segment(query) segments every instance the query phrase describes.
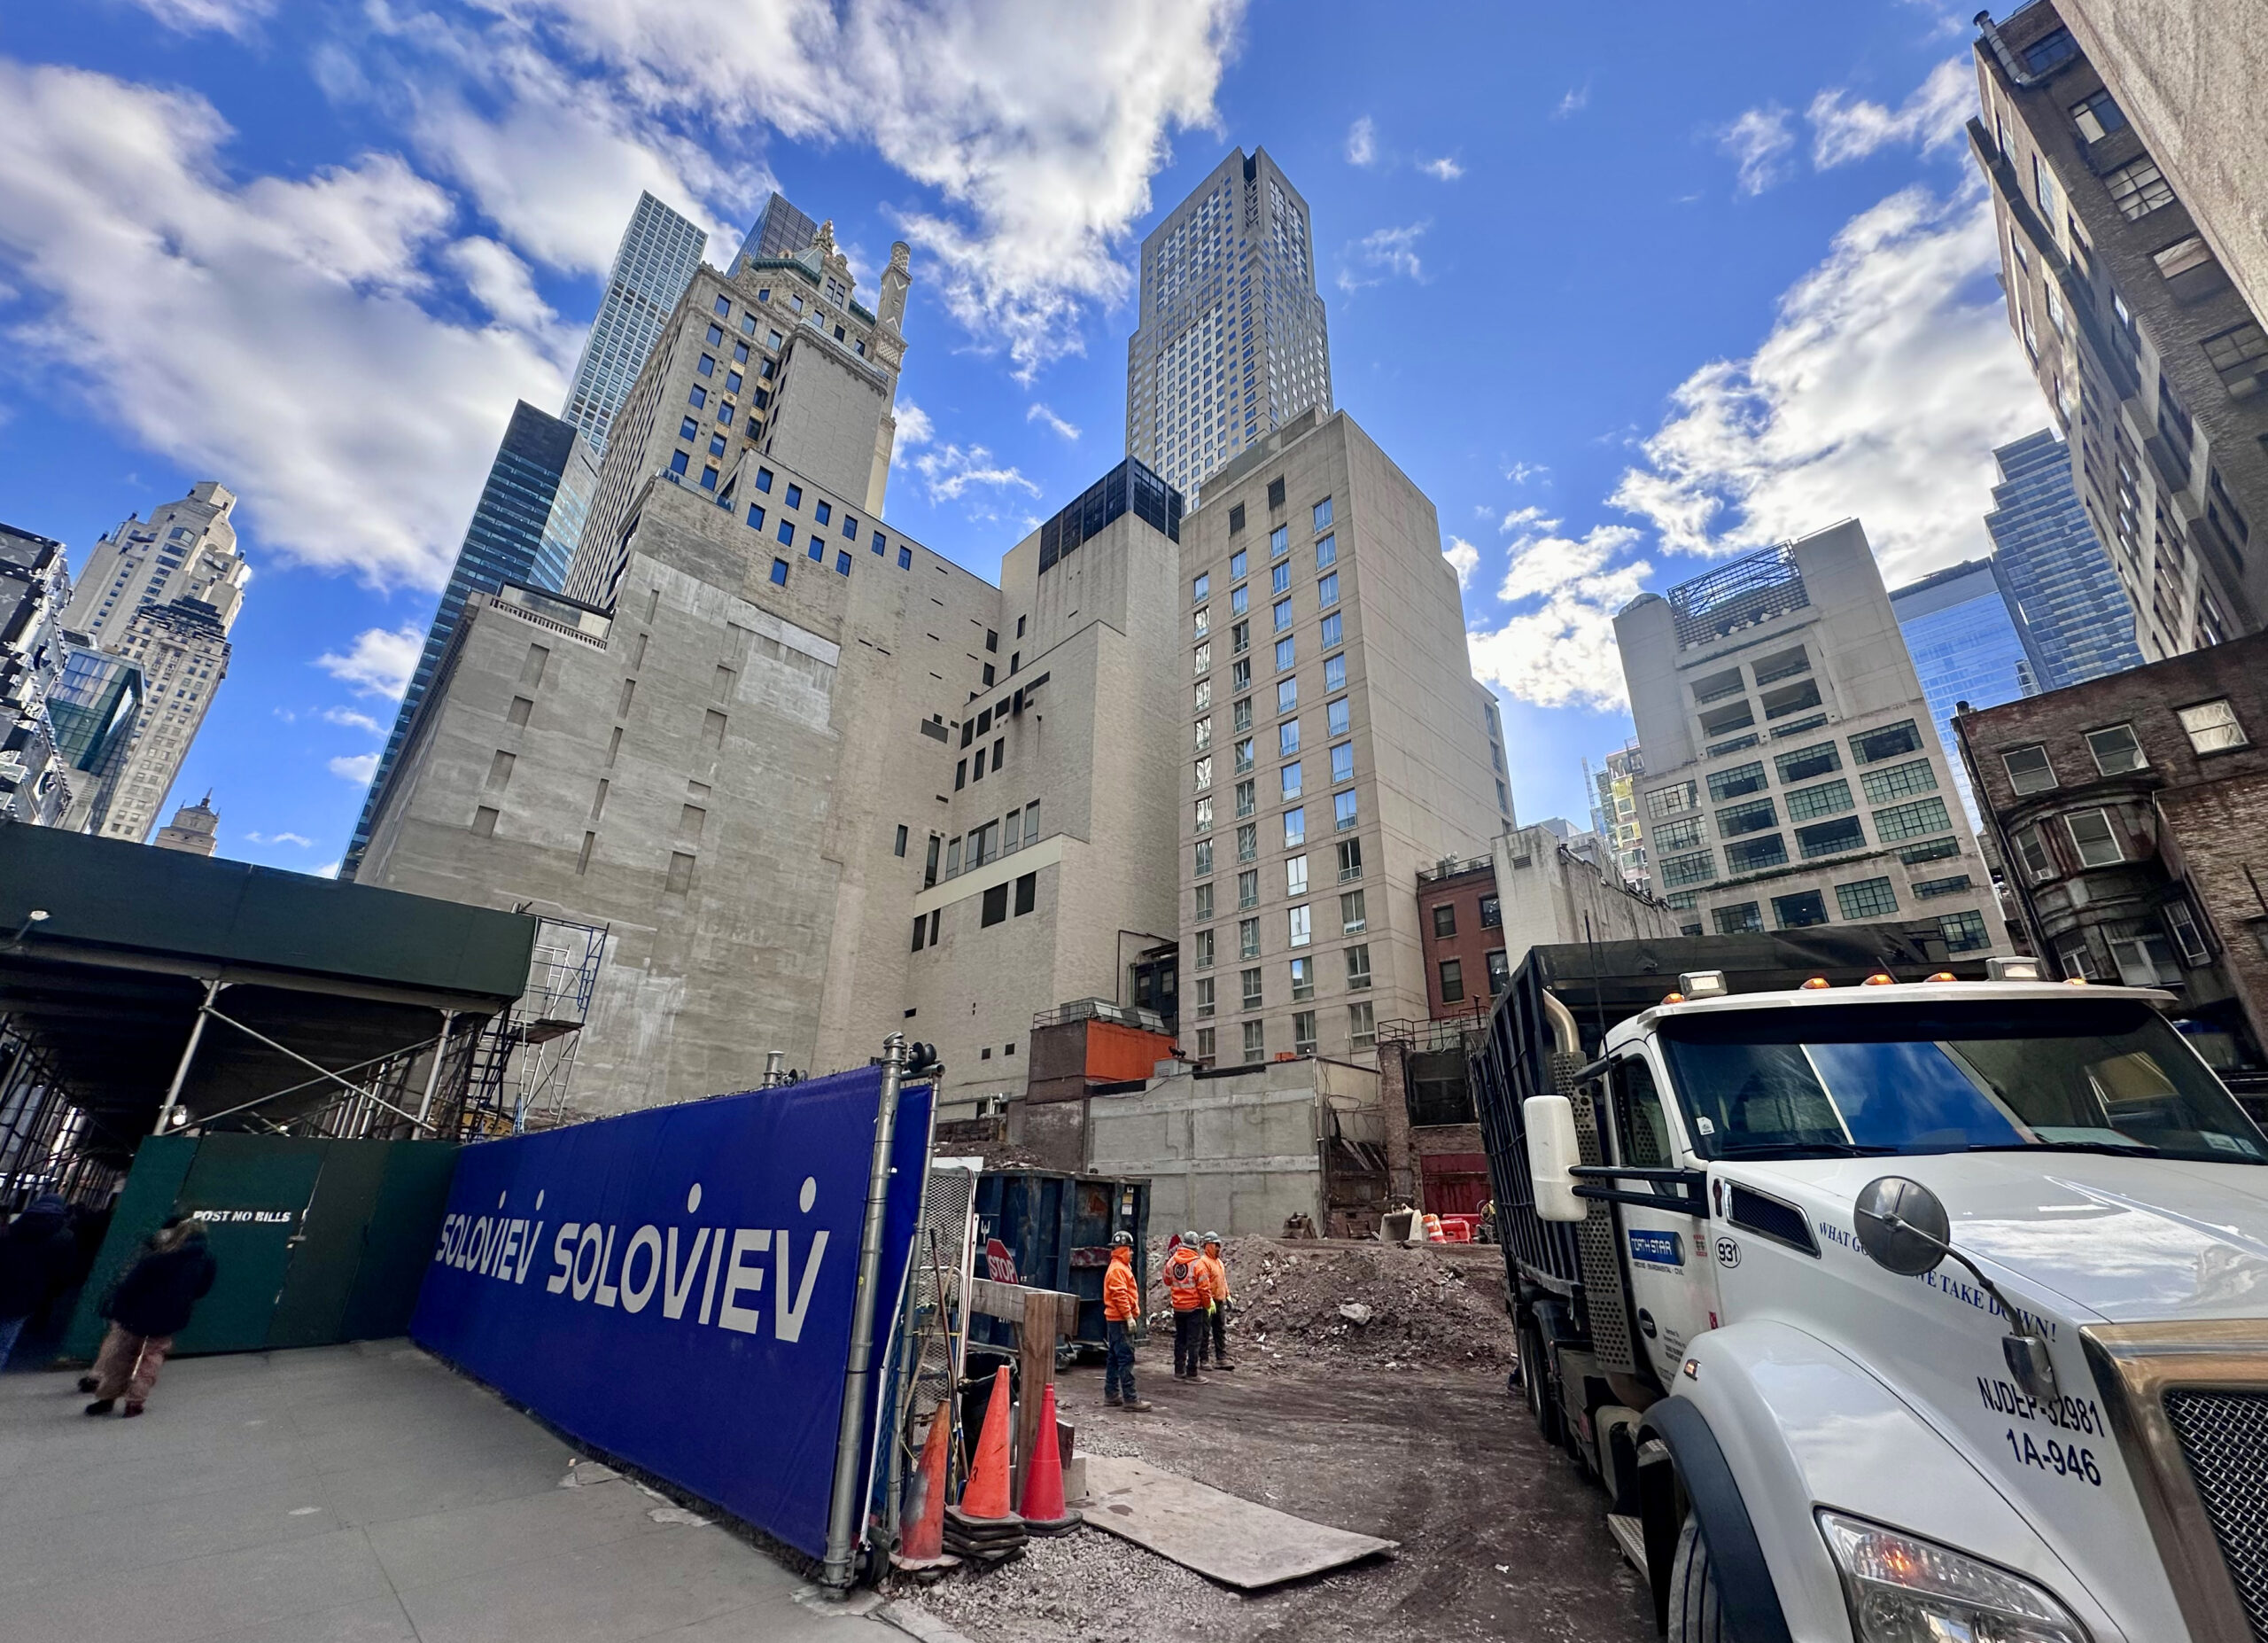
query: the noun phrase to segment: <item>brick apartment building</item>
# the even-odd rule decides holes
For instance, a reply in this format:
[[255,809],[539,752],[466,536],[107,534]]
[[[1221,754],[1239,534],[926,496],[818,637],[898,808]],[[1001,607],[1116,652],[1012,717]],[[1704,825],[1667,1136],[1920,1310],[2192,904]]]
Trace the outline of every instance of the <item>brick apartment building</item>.
[[2225,1072],[2268,1077],[2268,650],[2266,635],[2233,641],[2060,690],[1955,716],[1960,748],[2016,905],[2036,946],[2062,977],[2163,986],[2181,998],[2180,1023],[2208,1061]]

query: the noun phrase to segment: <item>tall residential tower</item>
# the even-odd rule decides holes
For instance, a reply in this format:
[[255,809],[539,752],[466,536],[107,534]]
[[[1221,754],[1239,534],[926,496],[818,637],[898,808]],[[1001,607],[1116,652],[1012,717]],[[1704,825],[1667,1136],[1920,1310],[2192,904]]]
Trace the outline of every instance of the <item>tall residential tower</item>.
[[[1985,708],[2038,693],[2041,670],[2020,610],[1993,558],[1981,558],[1950,566],[1890,593],[1891,603],[1944,746],[1955,747],[1952,722],[1957,705]],[[1951,773],[1974,824],[1979,818],[1963,767],[1954,760]]]
[[1994,450],[2002,479],[1993,491],[1995,510],[1985,518],[2000,576],[2021,612],[2043,691],[2056,689],[2143,665],[2135,640],[2133,609],[2073,487],[2070,448],[2046,429]]
[[1129,343],[1126,448],[1198,505],[1200,483],[1276,428],[1310,408],[1325,419],[1333,409],[1324,309],[1317,287],[1307,202],[1262,149],[1233,152],[1146,237],[1141,251],[1138,328]]
[[613,422],[669,316],[701,261],[707,237],[705,231],[648,193],[641,192],[610,273],[605,293],[577,368],[563,416],[590,443],[594,453],[603,453]]

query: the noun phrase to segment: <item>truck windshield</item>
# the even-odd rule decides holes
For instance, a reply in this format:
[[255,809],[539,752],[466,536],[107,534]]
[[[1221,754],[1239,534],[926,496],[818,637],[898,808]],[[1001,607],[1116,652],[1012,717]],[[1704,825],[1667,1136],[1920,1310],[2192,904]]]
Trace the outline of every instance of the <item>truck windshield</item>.
[[2226,1163],[2268,1164],[2268,1141],[2228,1093],[2146,1003],[2080,997],[2064,1000],[1834,1006],[1715,1012],[1665,1019],[1659,1033],[1698,1151],[1709,1158],[1938,1152],[2041,1147],[2151,1154]]

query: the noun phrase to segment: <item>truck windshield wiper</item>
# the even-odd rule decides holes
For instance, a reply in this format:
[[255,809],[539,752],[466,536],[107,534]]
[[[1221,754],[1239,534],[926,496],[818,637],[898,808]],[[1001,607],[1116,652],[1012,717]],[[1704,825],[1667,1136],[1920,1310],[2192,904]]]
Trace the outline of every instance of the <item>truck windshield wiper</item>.
[[2264,1160],[2248,1154],[2192,1150],[2175,1150],[2145,1143],[2124,1145],[2102,1141],[2042,1141],[2026,1143],[1999,1143],[1960,1149],[1970,1152],[2026,1152],[2044,1149],[2078,1152],[2127,1158],[2148,1158],[2258,1164]]

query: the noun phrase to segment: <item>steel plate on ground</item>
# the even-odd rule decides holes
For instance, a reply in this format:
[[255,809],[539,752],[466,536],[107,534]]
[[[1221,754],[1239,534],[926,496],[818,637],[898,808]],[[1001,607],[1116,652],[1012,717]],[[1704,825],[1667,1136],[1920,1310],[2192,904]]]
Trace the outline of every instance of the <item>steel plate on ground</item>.
[[1208,1577],[1245,1590],[1254,1590],[1313,1574],[1396,1548],[1397,1543],[1320,1524],[1233,1496],[1132,1458],[1085,1456],[1088,1496],[1083,1515],[1089,1524],[1118,1535]]

